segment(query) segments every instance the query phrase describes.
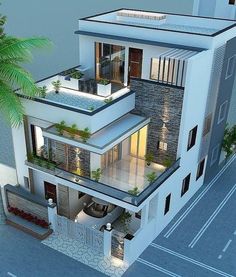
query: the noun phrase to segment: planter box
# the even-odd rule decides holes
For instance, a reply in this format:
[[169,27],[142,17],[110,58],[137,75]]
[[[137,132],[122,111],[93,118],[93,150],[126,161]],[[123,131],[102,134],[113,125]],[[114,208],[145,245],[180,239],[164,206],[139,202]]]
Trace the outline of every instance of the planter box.
[[111,95],[111,83],[110,83],[106,85],[100,84],[98,82],[97,87],[97,95],[101,96],[106,97]]
[[64,76],[66,77],[61,76],[60,80],[62,85],[62,87],[69,88],[67,89],[79,90],[79,80],[83,80],[83,78],[79,79],[72,78],[68,76]]

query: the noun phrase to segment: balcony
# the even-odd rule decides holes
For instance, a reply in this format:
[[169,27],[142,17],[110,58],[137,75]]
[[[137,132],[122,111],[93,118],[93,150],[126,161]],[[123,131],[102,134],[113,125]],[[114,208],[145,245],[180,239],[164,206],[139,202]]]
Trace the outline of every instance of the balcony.
[[152,175],[153,173],[154,179],[160,176],[166,169],[164,166],[154,163],[148,166],[145,161],[146,160],[141,159],[128,155],[127,156],[115,162],[106,168],[102,171],[102,175],[100,181],[103,183],[123,191],[134,193],[138,195],[150,185],[150,181],[148,179],[151,173]]
[[130,192],[123,191],[116,187],[92,180],[92,179],[80,176],[57,168],[54,174],[60,179],[71,182],[80,186],[80,190],[83,191],[81,188],[85,188],[87,193],[89,190],[89,194],[93,195],[93,192],[97,193],[101,193],[101,195],[106,195],[108,196],[137,207],[148,197],[157,189],[173,174],[177,171],[180,166],[180,159],[178,159],[172,166],[168,168],[157,177],[156,180],[144,188],[142,192],[137,195],[135,195]]

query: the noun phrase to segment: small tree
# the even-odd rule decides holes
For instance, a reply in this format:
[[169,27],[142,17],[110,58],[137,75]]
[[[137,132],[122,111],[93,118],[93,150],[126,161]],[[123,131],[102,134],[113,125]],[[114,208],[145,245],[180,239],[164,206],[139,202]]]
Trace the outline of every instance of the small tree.
[[129,231],[129,225],[131,221],[132,216],[129,212],[125,211],[124,211],[120,217],[120,221],[122,225],[123,224],[124,231],[127,232]]
[[94,171],[92,171],[92,177],[96,182],[100,182],[99,181],[101,177],[102,172],[100,168],[99,168]]
[[55,93],[59,93],[60,87],[61,89],[61,84],[60,80],[56,80],[58,81],[53,81],[52,84],[54,88],[55,92]]
[[146,161],[148,166],[150,166],[154,159],[154,156],[152,152],[150,152],[146,154],[145,157],[145,161]]
[[75,138],[75,136],[78,131],[77,125],[76,124],[72,124],[71,129],[70,127],[70,132],[71,138]]
[[39,87],[39,91],[40,97],[45,98],[46,96],[47,91],[47,87],[45,86],[41,87]]
[[133,189],[129,190],[128,191],[129,194],[136,196],[139,194],[139,190],[137,186],[136,185]]
[[224,137],[222,143],[222,148],[226,153],[226,158],[228,158],[234,152],[236,145],[236,125],[232,126],[234,127],[229,128],[227,124],[224,134]]
[[150,184],[154,182],[156,180],[157,176],[156,172],[153,171],[153,172],[147,174],[146,177],[148,181]]
[[63,132],[66,126],[65,121],[61,121],[61,122],[56,124],[55,127],[57,131],[60,135],[63,135]]

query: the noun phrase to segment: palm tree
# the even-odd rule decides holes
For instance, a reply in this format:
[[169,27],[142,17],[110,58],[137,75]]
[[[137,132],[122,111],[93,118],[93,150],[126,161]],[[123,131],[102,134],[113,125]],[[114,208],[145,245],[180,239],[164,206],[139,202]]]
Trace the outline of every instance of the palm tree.
[[35,83],[30,73],[24,69],[21,65],[23,63],[30,62],[32,58],[31,50],[39,48],[44,48],[50,46],[51,44],[50,40],[46,38],[39,38],[35,37],[23,39],[19,38],[12,37],[4,34],[4,25],[6,21],[6,17],[0,15],[0,110],[5,116],[8,121],[12,127],[17,127],[23,122],[24,108],[20,101],[20,100],[16,93],[14,92],[16,88],[20,88],[22,94],[27,97],[30,98],[40,95],[40,92]]

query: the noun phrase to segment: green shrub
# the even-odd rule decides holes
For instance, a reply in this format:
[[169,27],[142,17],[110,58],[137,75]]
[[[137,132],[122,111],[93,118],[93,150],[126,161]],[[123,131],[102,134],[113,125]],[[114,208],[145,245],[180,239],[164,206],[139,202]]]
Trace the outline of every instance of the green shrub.
[[92,171],[92,177],[96,182],[100,182],[99,181],[101,177],[102,172],[100,168],[99,168],[94,171]]
[[156,172],[153,171],[153,172],[147,174],[146,177],[148,181],[150,184],[154,182],[156,180],[157,176]]

